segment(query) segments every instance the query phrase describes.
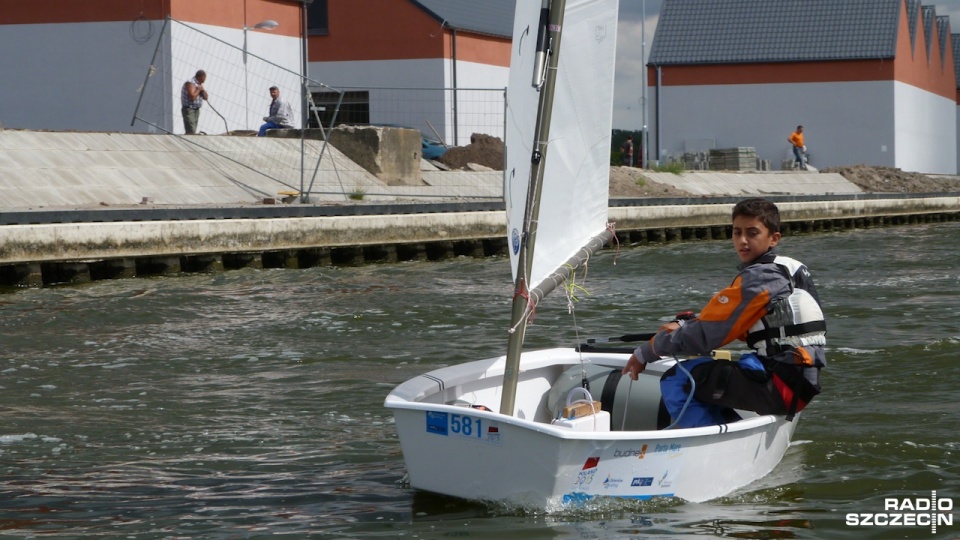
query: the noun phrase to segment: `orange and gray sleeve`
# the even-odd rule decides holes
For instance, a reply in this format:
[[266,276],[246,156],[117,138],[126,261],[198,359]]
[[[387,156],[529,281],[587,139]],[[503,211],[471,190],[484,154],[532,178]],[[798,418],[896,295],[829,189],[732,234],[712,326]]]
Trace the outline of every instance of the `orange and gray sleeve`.
[[789,284],[773,265],[755,265],[745,269],[735,279],[731,285],[717,293],[702,310],[698,318],[685,321],[680,328],[672,332],[660,332],[636,349],[635,354],[644,363],[655,361],[661,357],[707,355],[713,350],[738,339],[743,339],[751,327],[766,314],[772,296],[778,296],[784,293],[789,294]]

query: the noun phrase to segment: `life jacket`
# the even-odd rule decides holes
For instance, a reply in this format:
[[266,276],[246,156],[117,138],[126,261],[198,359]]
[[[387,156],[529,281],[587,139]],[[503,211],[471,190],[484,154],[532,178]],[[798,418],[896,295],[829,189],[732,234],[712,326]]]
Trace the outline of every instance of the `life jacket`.
[[[803,264],[789,257],[775,256],[773,261],[789,280],[791,291],[790,295],[774,302],[767,314],[758,321],[748,330],[745,342],[761,356],[770,358],[791,350],[799,350],[805,346],[822,346],[826,344],[825,334],[826,330],[825,318],[807,269]],[[813,359],[807,354],[796,354],[798,365],[813,366]]]

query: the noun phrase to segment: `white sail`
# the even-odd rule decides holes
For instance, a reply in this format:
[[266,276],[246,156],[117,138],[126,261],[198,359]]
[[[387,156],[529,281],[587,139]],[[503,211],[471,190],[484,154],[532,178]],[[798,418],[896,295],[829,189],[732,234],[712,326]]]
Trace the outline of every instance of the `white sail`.
[[[562,265],[591,239],[603,232],[607,223],[613,88],[618,0],[567,0],[552,119],[548,141],[539,223],[532,225],[537,231],[531,275],[527,277],[528,288],[533,288]],[[530,177],[539,92],[532,84],[541,0],[517,0],[509,84],[507,94],[507,128],[506,132],[507,164],[504,176],[510,250],[514,281],[518,271],[518,254]]]

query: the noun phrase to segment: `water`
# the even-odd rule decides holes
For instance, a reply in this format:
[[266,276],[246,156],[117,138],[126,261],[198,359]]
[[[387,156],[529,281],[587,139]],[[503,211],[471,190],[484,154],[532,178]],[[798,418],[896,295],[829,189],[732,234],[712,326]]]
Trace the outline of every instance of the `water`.
[[[469,259],[349,268],[234,271],[220,274],[97,282],[88,286],[23,290],[0,298],[0,536],[78,538],[321,538],[741,538],[960,538],[960,524],[939,527],[855,527],[845,524],[846,514],[883,512],[884,498],[928,498],[932,492],[960,503],[960,406],[956,398],[960,376],[960,223],[791,236],[782,242],[783,252],[806,262],[813,271],[829,320],[829,368],[823,373],[824,393],[805,411],[792,446],[776,471],[756,485],[710,503],[606,501],[561,515],[546,515],[417,493],[401,485],[404,467],[392,421],[381,402],[393,386],[419,373],[445,365],[500,354],[505,346],[511,288],[506,259]],[[678,310],[701,308],[711,293],[730,282],[736,260],[727,240],[608,250],[594,259],[577,295],[575,326],[559,293],[547,299],[527,335],[530,347],[569,345],[586,338],[652,330]]]

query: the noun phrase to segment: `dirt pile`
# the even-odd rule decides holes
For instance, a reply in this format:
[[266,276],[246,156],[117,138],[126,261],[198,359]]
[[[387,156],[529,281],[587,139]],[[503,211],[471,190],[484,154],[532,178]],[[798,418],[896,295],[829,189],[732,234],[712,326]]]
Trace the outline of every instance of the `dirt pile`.
[[610,166],[609,187],[611,197],[686,197],[692,194],[671,185],[655,182],[643,176],[643,169],[625,166]]
[[[868,193],[928,193],[960,191],[960,176],[942,176],[908,172],[892,167],[861,165],[826,168],[818,172],[839,174]],[[452,169],[463,169],[471,162],[496,170],[503,170],[504,146],[502,139],[483,134],[472,134],[470,145],[449,148],[439,160]],[[615,197],[685,197],[691,194],[672,185],[659,183],[643,176],[643,170],[635,167],[610,166],[610,196]]]
[[[834,173],[839,174],[868,193],[919,193],[960,192],[960,176],[942,176],[908,172],[891,167],[861,165],[837,167],[821,169],[819,173]],[[610,170],[610,196],[615,197],[663,197],[690,196],[691,194],[671,185],[658,183],[642,176],[642,169],[627,167],[613,166]]]
[[960,178],[944,176],[941,177],[903,171],[898,168],[864,165],[860,165],[826,168],[819,171],[823,173],[837,173],[858,186],[866,192],[877,193],[920,193],[947,192],[960,190]]
[[504,142],[499,138],[477,133],[471,135],[471,143],[462,147],[450,147],[438,160],[452,169],[462,169],[469,163],[475,163],[496,170],[503,170],[504,150]]

